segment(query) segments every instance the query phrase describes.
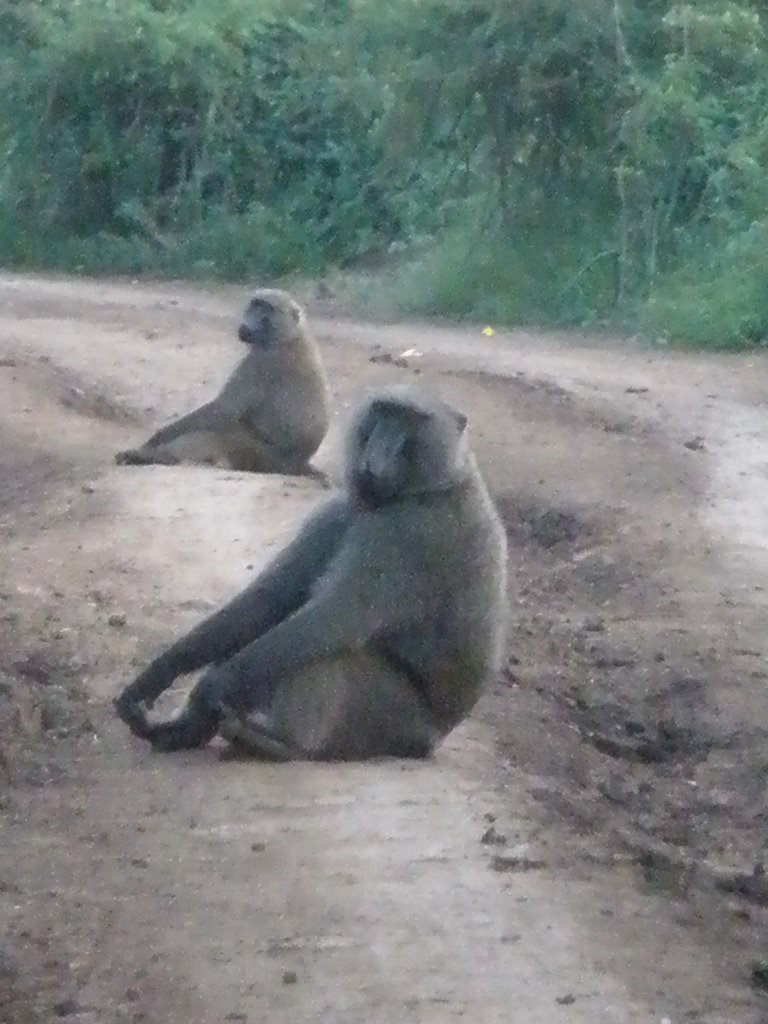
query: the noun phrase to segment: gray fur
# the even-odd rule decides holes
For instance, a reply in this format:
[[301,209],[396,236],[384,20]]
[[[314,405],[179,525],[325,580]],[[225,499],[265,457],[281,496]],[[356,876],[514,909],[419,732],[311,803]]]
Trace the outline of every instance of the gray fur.
[[[309,517],[296,538],[246,590],[162,654],[115,700],[118,713],[135,732],[163,751],[205,745],[218,731],[239,750],[270,759],[356,760],[385,755],[424,757],[471,711],[486,685],[500,670],[505,643],[507,560],[505,534],[469,447],[463,415],[410,385],[379,390],[364,403],[352,423],[347,442],[346,488]],[[180,716],[169,721],[151,725],[145,712],[178,675],[212,665],[198,682]]]
[[308,330],[303,310],[287,293],[272,289],[257,289],[243,315],[237,335],[250,348],[215,399],[155,432],[143,446],[116,454],[117,464],[160,464],[199,463],[252,472],[324,476],[308,465],[327,432],[330,416],[328,384],[317,347]]

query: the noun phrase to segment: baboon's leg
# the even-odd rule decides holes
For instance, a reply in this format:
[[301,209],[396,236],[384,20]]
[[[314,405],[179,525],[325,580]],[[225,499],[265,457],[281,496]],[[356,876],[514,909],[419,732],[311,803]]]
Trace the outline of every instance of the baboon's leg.
[[156,453],[160,449],[162,460],[168,460],[166,464],[183,463],[205,464],[238,471],[257,473],[280,473],[302,475],[314,475],[320,471],[310,470],[308,464],[294,460],[283,450],[275,448],[246,428],[238,425],[233,425],[225,430],[214,432],[196,432],[185,435],[151,450]]
[[221,446],[226,451],[229,464],[232,469],[248,472],[266,474],[280,474],[311,477],[325,483],[327,479],[325,474],[309,465],[308,461],[297,457],[283,448],[279,448],[260,438],[248,430],[238,427],[221,436]]
[[429,756],[440,737],[411,683],[376,654],[362,654],[319,664],[280,684],[268,712],[260,711],[238,718],[226,715],[219,732],[234,743],[238,753],[273,760],[358,760],[386,756],[423,758]]
[[119,464],[147,465],[154,464],[166,465],[193,464],[209,465],[232,470],[256,473],[276,473],[307,476],[327,485],[327,476],[304,461],[294,459],[284,451],[271,446],[243,427],[234,426],[224,432],[197,431],[182,435],[170,441],[153,445],[149,444],[118,453],[115,460]]
[[176,465],[185,463],[223,466],[228,469],[228,464],[220,437],[213,433],[200,431],[182,435],[168,442],[155,445],[144,445],[139,448],[121,452],[116,457],[116,461],[121,464],[148,465],[152,464],[167,465]]
[[139,448],[124,450],[115,454],[115,463],[118,465],[147,465],[152,464],[156,461],[154,457],[152,449],[145,445]]
[[274,734],[271,720],[264,714],[257,712],[250,713],[246,719],[232,712],[225,715],[220,725],[219,734],[229,743],[220,756],[225,760],[246,759],[254,759],[283,762],[308,759],[308,752],[277,738]]
[[297,474],[317,481],[323,489],[328,490],[332,488],[332,483],[327,473],[307,463]]

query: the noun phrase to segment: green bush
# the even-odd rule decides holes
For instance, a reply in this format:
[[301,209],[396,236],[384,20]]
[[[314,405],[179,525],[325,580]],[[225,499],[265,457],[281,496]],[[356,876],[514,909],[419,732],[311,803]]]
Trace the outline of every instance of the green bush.
[[768,226],[757,226],[728,246],[714,265],[690,266],[672,275],[660,285],[639,311],[639,321],[649,333],[662,336],[674,343],[701,348],[720,349],[735,349],[768,344]]
[[356,286],[366,298],[418,313],[481,318],[499,323],[630,324],[685,344],[737,346],[759,344],[765,336],[764,261],[751,226],[768,210],[768,44],[765,5],[753,0],[698,0],[697,4],[632,0],[390,0],[54,0],[6,0],[0,7],[0,261],[12,266],[246,279],[378,267]]
[[606,240],[607,232],[598,230],[600,211],[595,211],[590,224],[569,223],[569,214],[554,202],[534,218],[518,218],[505,225],[498,217],[489,218],[488,203],[470,202],[451,225],[434,241],[425,243],[409,258],[401,259],[386,279],[383,290],[390,304],[409,314],[481,319],[504,324],[583,324],[599,321],[609,315],[615,304],[617,253]]
[[[394,230],[396,197],[374,183],[382,156],[373,113],[348,82],[318,60],[329,38],[293,17],[275,17],[245,0],[201,0],[172,3],[43,0],[38,6],[17,5],[0,42],[4,71],[0,72],[0,143],[5,159],[0,175],[0,256],[8,262],[45,265],[70,258],[94,269],[115,269],[115,261],[157,270],[191,271],[202,260],[223,274],[279,271],[293,267],[316,271],[325,257],[347,262],[367,252],[374,236]],[[119,238],[136,243],[136,254]],[[103,266],[97,255],[104,245]]]

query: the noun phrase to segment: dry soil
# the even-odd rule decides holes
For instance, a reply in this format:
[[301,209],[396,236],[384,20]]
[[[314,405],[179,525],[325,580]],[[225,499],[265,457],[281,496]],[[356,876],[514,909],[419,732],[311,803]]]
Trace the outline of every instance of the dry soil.
[[768,470],[765,358],[674,354],[607,339],[423,325],[362,323],[329,301],[308,303],[333,383],[338,419],[316,462],[334,471],[339,424],[364,385],[419,379],[466,410],[480,460],[509,531],[511,562],[510,661],[503,677],[430,764],[389,762],[359,766],[265,765],[218,761],[213,750],[160,758],[131,738],[110,712],[110,698],[155,652],[250,579],[323,493],[315,482],[192,468],[116,468],[112,454],[213,393],[240,352],[232,331],[246,294],[241,289],[4,276],[0,283],[0,1019],[16,1024],[35,1021],[296,1024],[496,1024],[764,1024],[762,954],[768,893],[761,872],[766,830],[766,646]]

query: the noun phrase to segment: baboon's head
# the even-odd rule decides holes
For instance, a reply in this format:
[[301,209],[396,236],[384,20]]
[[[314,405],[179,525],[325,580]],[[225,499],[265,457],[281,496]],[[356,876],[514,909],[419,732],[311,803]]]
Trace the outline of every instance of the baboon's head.
[[442,401],[411,385],[403,385],[377,390],[363,403],[354,420],[348,438],[346,473],[350,490],[364,507],[375,508],[406,497],[449,489],[462,481],[467,473],[469,449],[465,431],[467,420],[463,414]]
[[299,304],[286,293],[275,289],[260,289],[254,293],[244,312],[238,330],[238,338],[246,344],[259,347],[268,347],[284,338],[295,336],[298,327],[303,321],[303,312]]

